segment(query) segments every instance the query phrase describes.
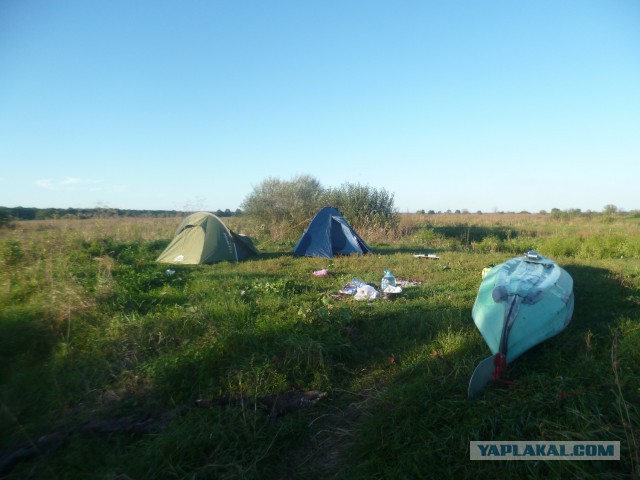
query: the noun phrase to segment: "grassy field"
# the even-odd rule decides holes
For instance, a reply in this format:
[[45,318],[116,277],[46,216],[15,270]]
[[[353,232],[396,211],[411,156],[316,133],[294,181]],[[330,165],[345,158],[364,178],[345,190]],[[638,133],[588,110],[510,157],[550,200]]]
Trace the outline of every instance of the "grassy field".
[[[640,478],[640,218],[620,215],[586,215],[556,218],[549,215],[452,215],[403,215],[397,233],[358,232],[374,248],[374,255],[333,259],[297,258],[290,254],[301,230],[271,232],[240,217],[226,220],[233,230],[253,236],[262,256],[244,263],[173,267],[175,274],[153,261],[172,237],[180,218],[23,221],[0,231],[0,478],[151,479],[333,478],[338,479],[483,478]],[[531,249],[555,259],[574,279],[576,306],[572,322],[565,332],[527,352],[510,366],[507,374],[518,383],[510,388],[489,387],[477,401],[467,400],[467,384],[475,365],[491,353],[470,318],[483,267],[501,262]],[[621,441],[620,461],[469,461],[469,442],[473,440]],[[354,276],[378,284],[385,268],[413,283],[398,299],[363,302],[331,296]],[[439,260],[416,259],[415,253],[436,253]],[[327,267],[328,277],[314,277],[312,272]]]

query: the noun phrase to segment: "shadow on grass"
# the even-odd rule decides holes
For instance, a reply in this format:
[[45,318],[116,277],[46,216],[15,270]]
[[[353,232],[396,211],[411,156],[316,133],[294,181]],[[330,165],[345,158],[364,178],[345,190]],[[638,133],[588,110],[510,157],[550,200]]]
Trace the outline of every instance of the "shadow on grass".
[[451,225],[449,226],[438,226],[428,227],[436,233],[441,235],[446,238],[459,241],[464,244],[469,244],[473,242],[480,242],[488,237],[495,237],[502,241],[510,239],[517,238],[519,234],[517,230],[507,227],[493,227],[465,225]]
[[262,252],[257,256],[252,258],[250,261],[255,262],[265,261],[274,259],[285,258],[294,258],[293,252],[264,252],[260,251]]
[[[375,245],[373,253],[377,255],[412,254],[410,255],[419,254],[435,254],[437,255],[443,252],[451,251],[451,249],[441,248],[436,248],[417,246],[408,246],[410,245],[400,246],[385,244]],[[431,261],[431,259],[420,259],[426,261]]]
[[0,429],[3,433],[0,437],[0,447],[12,442],[25,440],[21,430],[29,430],[31,426],[23,427],[24,423],[36,423],[35,430],[43,428],[40,423],[43,417],[48,417],[47,409],[42,409],[42,405],[49,402],[53,385],[49,374],[51,361],[60,339],[52,329],[52,322],[41,312],[26,308],[17,308],[13,307],[0,311],[0,396],[2,407],[0,414]]
[[38,363],[46,360],[51,354],[58,340],[51,330],[51,322],[48,322],[43,312],[25,308],[6,308],[0,312],[0,361],[2,365],[0,372],[0,379],[4,379],[4,374],[9,374],[12,369],[12,363],[17,361],[31,363]]

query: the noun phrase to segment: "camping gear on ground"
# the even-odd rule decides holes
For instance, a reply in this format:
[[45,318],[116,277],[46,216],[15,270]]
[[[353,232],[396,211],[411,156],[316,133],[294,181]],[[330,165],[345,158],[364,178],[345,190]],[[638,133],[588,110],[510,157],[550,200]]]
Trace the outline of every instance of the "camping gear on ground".
[[402,287],[396,285],[392,286],[393,285],[389,285],[381,292],[384,294],[398,294],[402,292]]
[[353,295],[356,293],[358,286],[353,282],[349,282],[343,286],[341,290],[340,289],[338,293],[342,295]]
[[400,285],[387,285],[386,290],[378,289],[375,283],[366,283],[362,280],[354,276],[351,281],[344,285],[336,294],[339,295],[353,295],[353,298],[357,300],[375,300],[376,298],[389,299],[394,299],[398,297],[403,290]]
[[388,286],[395,287],[396,285],[396,280],[392,273],[390,271],[386,270],[385,269],[384,274],[384,275],[381,280],[381,292],[385,292]]
[[393,286],[389,285],[383,290],[381,290],[381,298],[387,300],[394,300],[398,298],[402,292],[404,290],[399,285]]
[[499,380],[506,366],[527,350],[564,330],[571,319],[574,307],[573,281],[570,275],[553,261],[533,251],[530,251],[523,256],[515,258],[494,267],[489,270],[481,283],[472,311],[474,321],[493,355],[482,361],[476,368],[470,380],[468,391],[469,398],[474,398],[483,391],[488,382]]
[[250,238],[232,231],[216,216],[207,212],[197,212],[186,217],[180,224],[173,239],[156,261],[160,263],[181,264],[209,264],[222,261],[231,261],[235,262],[247,259],[259,254]]
[[381,286],[380,290],[382,299],[395,300],[399,296],[402,291],[402,288],[396,284],[396,278],[390,271],[386,270],[384,271],[385,275],[381,278]]
[[335,255],[365,254],[373,251],[350,226],[338,210],[332,207],[323,207],[314,217],[309,224],[293,250],[294,255],[303,256],[331,258]]
[[351,281],[345,284],[342,288],[338,293],[345,295],[353,295],[357,292],[358,288],[365,286],[365,285],[369,285],[375,288],[375,285],[372,284],[368,284],[362,280],[354,276]]
[[375,300],[378,296],[378,291],[372,286],[368,284],[364,284],[364,285],[357,287],[356,293],[354,295],[354,300]]

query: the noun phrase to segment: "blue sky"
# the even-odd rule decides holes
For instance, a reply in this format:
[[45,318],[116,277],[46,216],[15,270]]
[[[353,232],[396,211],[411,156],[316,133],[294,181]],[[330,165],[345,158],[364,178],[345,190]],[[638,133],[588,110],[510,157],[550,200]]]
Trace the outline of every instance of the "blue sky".
[[635,0],[501,1],[326,1],[0,0],[0,206],[200,210],[235,209],[267,177],[290,180],[299,175],[311,175],[327,188],[354,182],[393,193],[398,210],[536,211],[574,208],[599,211],[609,203],[628,210],[640,209],[640,2]]

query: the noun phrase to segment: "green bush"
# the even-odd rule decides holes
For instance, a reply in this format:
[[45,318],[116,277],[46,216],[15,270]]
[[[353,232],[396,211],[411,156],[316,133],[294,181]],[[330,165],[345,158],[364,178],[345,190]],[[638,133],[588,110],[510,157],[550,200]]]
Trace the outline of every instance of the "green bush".
[[398,213],[394,206],[394,195],[383,189],[378,189],[358,184],[345,183],[341,187],[328,190],[324,196],[325,203],[338,209],[356,231],[377,228],[385,230],[391,230],[396,228],[398,224]]
[[304,175],[296,177],[290,181],[285,181],[275,178],[267,178],[260,184],[254,187],[253,192],[243,201],[242,206],[247,215],[251,216],[267,224],[287,223],[293,225],[303,222],[312,216],[321,205],[324,191],[319,182],[313,177]]
[[619,235],[600,235],[589,237],[582,240],[580,246],[579,255],[585,258],[601,259],[612,258],[630,257],[638,254],[638,240]]
[[16,240],[9,240],[0,246],[0,258],[3,265],[7,267],[13,267],[18,265],[24,260],[25,256],[21,243]]
[[540,250],[542,250],[547,257],[574,257],[579,255],[582,241],[579,237],[566,237],[554,237],[543,240]]
[[269,226],[273,234],[280,230],[298,235],[321,206],[331,206],[339,210],[351,225],[357,230],[382,229],[388,231],[398,227],[398,216],[394,204],[394,195],[383,189],[379,190],[368,186],[346,183],[337,188],[324,189],[316,179],[306,174],[287,181],[269,177],[254,188],[253,192],[243,201],[242,207],[248,215]]
[[497,236],[493,235],[489,235],[476,244],[475,245],[475,249],[480,253],[494,253],[498,252],[503,251],[503,243]]

